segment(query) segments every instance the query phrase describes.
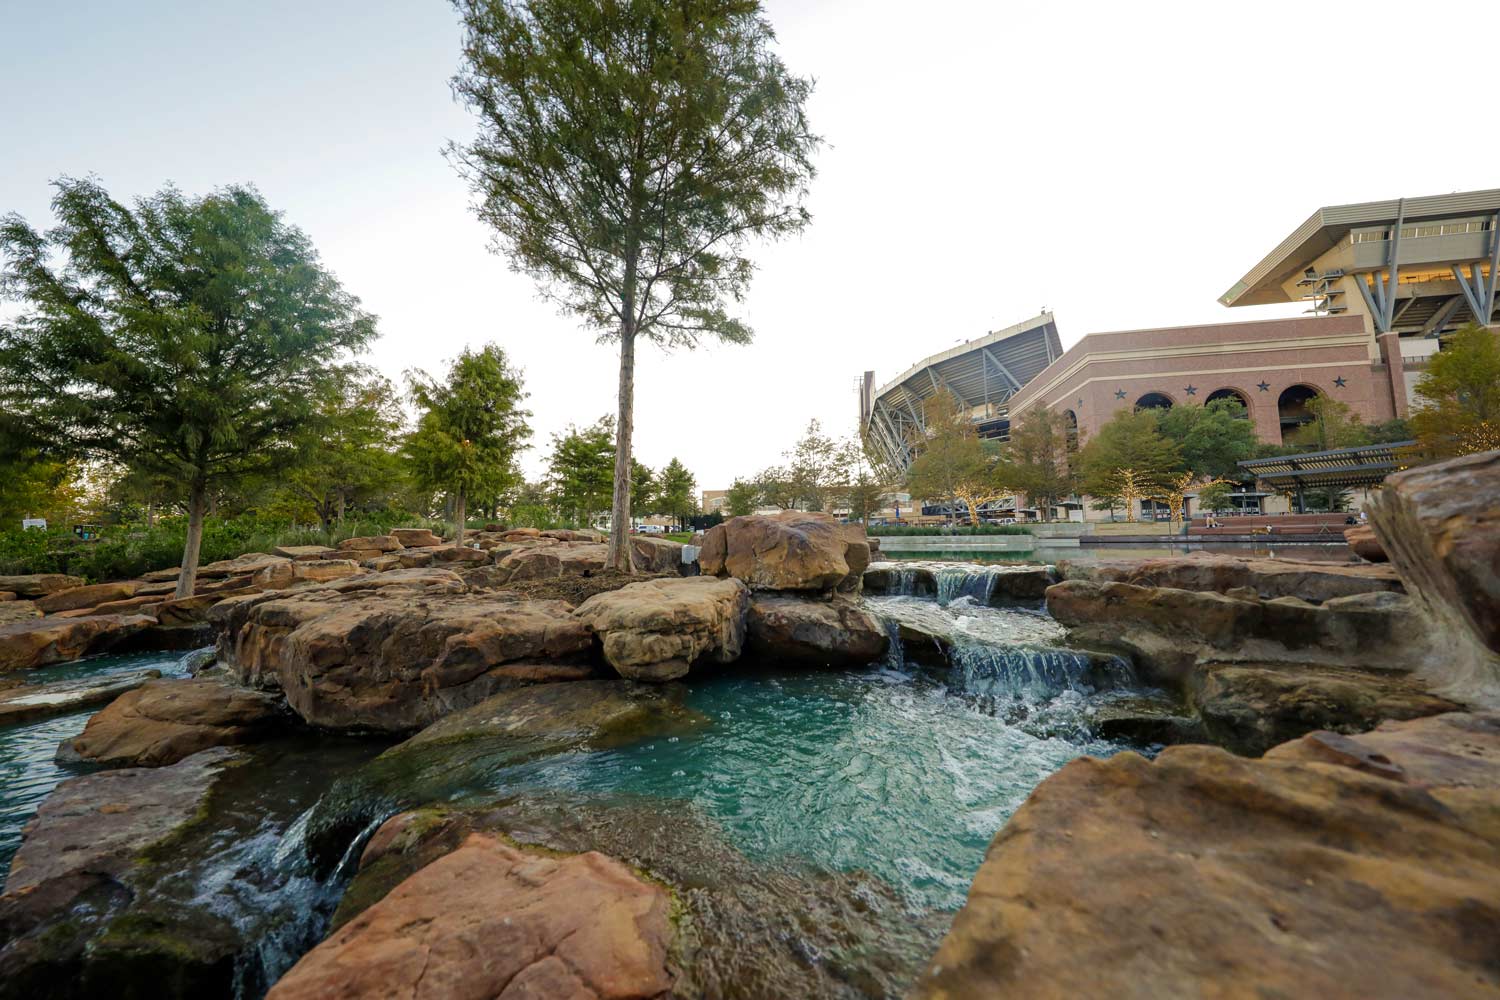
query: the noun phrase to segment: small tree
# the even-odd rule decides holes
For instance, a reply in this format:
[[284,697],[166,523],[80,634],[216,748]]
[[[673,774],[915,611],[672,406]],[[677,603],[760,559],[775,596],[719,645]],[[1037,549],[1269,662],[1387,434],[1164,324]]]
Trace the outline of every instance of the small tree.
[[908,472],[907,485],[913,496],[946,501],[951,507],[958,501],[967,505],[971,523],[978,523],[978,505],[1007,495],[996,478],[996,458],[979,440],[973,424],[959,399],[950,392],[942,390],[926,401],[923,411],[923,434],[913,441],[917,455]]
[[55,450],[180,483],[188,504],[189,520],[176,594],[194,593],[205,514],[211,494],[233,481],[280,467],[294,435],[310,421],[325,382],[375,335],[375,322],[321,265],[306,235],[283,221],[251,187],[232,187],[192,200],[170,186],[130,207],[113,200],[96,180],[60,179],[55,185],[56,227],[42,234],[15,214],[0,220],[0,291],[22,303],[21,314],[0,326],[0,409],[21,417],[29,432]]
[[1024,414],[1012,427],[1010,441],[1002,453],[1001,462],[996,474],[998,481],[1008,487],[1010,492],[1021,493],[1042,510],[1044,520],[1050,520],[1052,509],[1061,501],[1073,493],[1075,488],[1074,477],[1069,461],[1066,420],[1062,414],[1045,407],[1036,407]]
[[1430,359],[1426,370],[1415,386],[1415,394],[1422,403],[1409,421],[1425,451],[1435,457],[1447,457],[1500,448],[1500,336],[1476,324],[1471,324],[1452,336],[1441,351]]
[[652,513],[659,509],[659,497],[657,480],[654,473],[648,466],[632,459],[632,473],[631,506],[632,510],[642,515]]
[[496,498],[522,481],[516,461],[532,432],[526,420],[532,415],[519,404],[526,398],[520,372],[510,366],[501,347],[489,345],[477,352],[465,350],[452,364],[443,382],[415,369],[406,375],[412,400],[421,410],[415,431],[405,445],[417,480],[428,487],[447,491],[453,500],[456,544],[463,545],[469,497]]
[[389,494],[399,482],[403,472],[399,460],[400,433],[404,419],[395,390],[388,380],[366,369],[352,369],[341,378],[330,379],[317,400],[314,418],[300,436],[292,466],[280,477],[283,490],[313,512],[325,530],[343,522],[348,504],[365,501],[382,492]]
[[727,492],[724,505],[729,516],[743,516],[753,514],[759,502],[760,492],[755,484],[741,479],[735,479]]
[[1080,489],[1098,500],[1107,501],[1112,509],[1118,503],[1126,508],[1127,520],[1134,521],[1137,502],[1160,493],[1169,476],[1181,470],[1182,462],[1178,446],[1161,435],[1156,415],[1151,410],[1121,411],[1102,427],[1079,452]]
[[658,505],[662,513],[677,519],[679,524],[685,524],[698,510],[698,504],[695,496],[697,487],[695,478],[675,456],[662,470],[660,477]]
[[1211,401],[1201,407],[1188,405],[1150,411],[1156,415],[1162,435],[1178,444],[1184,464],[1198,477],[1215,478],[1234,476],[1238,473],[1238,462],[1252,458],[1257,452],[1257,440],[1252,422],[1247,417],[1244,406],[1238,399],[1226,398]]
[[565,435],[553,436],[553,447],[549,462],[549,479],[555,503],[564,516],[576,525],[589,526],[600,512],[609,509],[614,465],[614,422],[612,416],[606,415],[590,427],[579,429],[570,425]]
[[479,116],[479,135],[467,146],[450,145],[450,154],[479,196],[478,211],[517,270],[530,274],[563,308],[621,346],[609,565],[622,572],[632,572],[628,542],[635,350],[640,337],[667,347],[694,347],[705,337],[747,344],[751,329],[726,311],[724,302],[741,300],[754,268],[744,252],[750,240],[790,235],[809,223],[802,201],[817,143],[803,110],[812,85],[790,73],[772,50],[773,33],[754,0],[617,0],[454,0],[466,27],[463,68],[453,82],[455,93]]
[[1202,487],[1198,492],[1199,507],[1216,514],[1230,507],[1233,488],[1232,484],[1222,480],[1217,480]]
[[847,450],[822,430],[818,419],[811,419],[802,437],[791,450],[783,455],[790,461],[787,470],[791,490],[796,494],[796,506],[812,511],[825,511],[830,509],[836,500],[840,485],[847,479]]
[[758,502],[782,509],[796,509],[801,498],[797,485],[786,468],[772,465],[758,474],[753,484],[757,495]]

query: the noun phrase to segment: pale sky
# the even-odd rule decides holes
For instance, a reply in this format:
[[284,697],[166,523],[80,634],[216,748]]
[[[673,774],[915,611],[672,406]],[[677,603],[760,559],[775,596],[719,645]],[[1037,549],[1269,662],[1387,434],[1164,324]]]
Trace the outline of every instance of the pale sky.
[[[1428,8],[1396,3],[1044,3],[767,0],[786,63],[818,81],[809,115],[827,142],[808,204],[815,220],[802,237],[755,252],[760,268],[746,305],[756,343],[665,355],[649,347],[638,358],[635,454],[655,468],[677,455],[709,489],[778,461],[811,417],[842,436],[857,430],[856,379],[868,368],[882,384],[922,357],[1051,308],[1066,347],[1091,331],[1294,316],[1299,306],[1225,309],[1215,299],[1318,206],[1500,186],[1500,140],[1483,110],[1493,97],[1500,3]],[[474,124],[447,89],[460,55],[457,17],[441,0],[265,0],[230,5],[178,0],[0,0],[0,208],[47,224],[51,178],[95,173],[119,199],[150,193],[170,179],[189,194],[247,181],[312,238],[326,264],[380,321],[381,338],[367,359],[394,379],[412,365],[436,370],[465,346],[497,341],[524,370],[537,437],[524,465],[539,474],[551,434],[614,411],[617,353],[537,298],[533,286],[487,250],[488,233],[470,213],[468,190],[439,153],[446,140],[469,138]]]

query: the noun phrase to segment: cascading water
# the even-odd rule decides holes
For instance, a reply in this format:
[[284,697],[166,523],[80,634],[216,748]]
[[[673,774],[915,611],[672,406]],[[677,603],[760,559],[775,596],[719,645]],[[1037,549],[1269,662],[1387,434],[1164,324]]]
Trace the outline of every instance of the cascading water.
[[[889,596],[935,598],[940,607],[968,598],[981,606],[1011,601],[1010,588],[1001,585],[1025,577],[1035,578],[1050,571],[1041,565],[917,562],[876,563],[877,577],[871,577],[871,591]],[[1040,597],[1039,592],[1033,591],[1022,600],[1034,601]]]

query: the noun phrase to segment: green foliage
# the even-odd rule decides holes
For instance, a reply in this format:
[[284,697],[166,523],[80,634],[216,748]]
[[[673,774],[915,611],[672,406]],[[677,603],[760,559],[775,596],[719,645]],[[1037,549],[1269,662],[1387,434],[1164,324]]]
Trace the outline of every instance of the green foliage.
[[1370,444],[1370,436],[1360,417],[1348,405],[1324,395],[1319,395],[1307,401],[1306,408],[1312,419],[1286,436],[1284,453],[1299,451],[1322,451]]
[[600,513],[610,508],[615,456],[615,436],[614,417],[606,415],[592,426],[582,429],[570,426],[564,435],[554,435],[552,452],[549,461],[549,484],[553,503],[564,517],[580,525],[591,525]]
[[14,214],[0,222],[0,250],[6,259],[0,289],[23,305],[20,314],[0,328],[0,409],[23,416],[27,429],[55,452],[97,459],[183,485],[195,516],[183,553],[185,582],[190,588],[201,514],[209,489],[279,467],[294,435],[308,423],[323,386],[348,352],[362,349],[375,334],[375,322],[320,264],[307,236],[283,221],[251,187],[230,187],[194,200],[169,187],[128,207],[112,199],[96,180],[57,180],[53,209],[58,225],[43,234]]
[[761,492],[756,484],[737,478],[731,485],[725,498],[724,508],[729,516],[741,516],[753,514],[760,502]]
[[784,455],[790,461],[786,471],[788,479],[787,487],[795,499],[795,506],[812,511],[828,511],[843,498],[841,488],[847,481],[851,455],[848,445],[842,445],[822,431],[819,420],[813,419],[793,449]]
[[1179,446],[1182,460],[1188,470],[1197,475],[1213,478],[1228,478],[1241,476],[1237,463],[1255,456],[1257,449],[1257,440],[1252,422],[1247,418],[1244,406],[1237,398],[1214,400],[1203,406],[1178,406],[1162,411],[1154,411],[1162,434]]
[[952,535],[1022,535],[1032,533],[1028,527],[1018,524],[995,524],[981,523],[977,525],[936,526],[892,525],[870,525],[867,530],[868,534],[878,536],[929,536]]
[[43,459],[34,452],[24,457],[18,456],[6,463],[0,476],[0,531],[19,529],[21,520],[27,518],[45,518],[52,524],[60,524],[76,516],[82,501],[82,490],[76,463]]
[[1002,454],[1001,462],[995,474],[997,480],[1008,490],[1023,494],[1042,511],[1044,520],[1050,520],[1051,510],[1075,491],[1075,478],[1069,459],[1066,420],[1062,413],[1040,406],[1030,410],[1012,425],[1010,439]]
[[969,508],[971,523],[978,523],[977,511],[981,504],[1009,494],[999,477],[1000,468],[997,453],[978,438],[973,424],[959,399],[951,392],[940,392],[926,402],[923,414],[924,435],[913,443],[918,452],[907,473],[907,486],[914,497],[948,502],[961,501]]
[[1441,351],[1430,359],[1426,370],[1415,386],[1415,394],[1422,403],[1411,418],[1411,424],[1425,452],[1435,457],[1444,457],[1500,448],[1500,336],[1477,324],[1470,324],[1445,342]]
[[1231,495],[1234,489],[1230,484],[1223,482],[1216,482],[1202,488],[1198,493],[1198,504],[1200,509],[1215,512],[1227,509],[1232,506]]
[[674,518],[680,523],[684,523],[698,511],[696,492],[697,485],[694,477],[675,456],[661,472],[656,507],[658,512]]
[[751,241],[794,234],[810,221],[802,203],[818,141],[808,127],[804,107],[812,84],[790,74],[772,50],[774,35],[754,0],[618,0],[453,0],[465,24],[464,62],[453,82],[454,93],[479,117],[477,138],[465,146],[451,145],[448,153],[475,190],[478,215],[495,230],[497,247],[560,306],[621,347],[611,563],[628,570],[623,534],[629,522],[635,342],[640,336],[667,346],[695,346],[704,337],[747,344],[752,330],[725,307],[743,299],[754,269],[746,251]]
[[452,364],[445,380],[440,382],[420,370],[407,373],[410,396],[421,410],[416,429],[407,439],[406,450],[417,483],[447,492],[455,498],[455,519],[464,520],[470,498],[488,498],[491,502],[521,482],[516,459],[532,433],[526,419],[532,414],[520,406],[525,397],[520,371],[511,368],[501,347],[491,344],[476,352],[465,350]]
[[633,512],[642,515],[658,512],[658,497],[656,477],[652,469],[632,458],[631,508]]
[[1161,434],[1157,415],[1152,410],[1120,411],[1084,445],[1078,455],[1079,489],[1110,509],[1122,505],[1133,520],[1135,501],[1158,494],[1173,474],[1182,471],[1183,461],[1178,445]]

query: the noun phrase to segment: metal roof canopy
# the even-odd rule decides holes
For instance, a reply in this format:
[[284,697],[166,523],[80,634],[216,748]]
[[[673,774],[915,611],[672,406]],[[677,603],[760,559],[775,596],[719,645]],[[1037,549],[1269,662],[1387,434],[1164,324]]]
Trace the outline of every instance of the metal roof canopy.
[[[1401,199],[1323,207],[1316,211],[1218,299],[1225,306],[1254,305],[1289,301],[1281,286],[1312,261],[1339,243],[1352,229],[1395,223],[1401,210]],[[1404,224],[1456,216],[1491,215],[1500,210],[1500,188],[1404,199]]]
[[1390,473],[1407,467],[1411,456],[1400,454],[1416,447],[1414,440],[1242,461],[1237,466],[1273,489],[1289,488],[1298,489],[1329,487],[1364,487],[1380,485]]

